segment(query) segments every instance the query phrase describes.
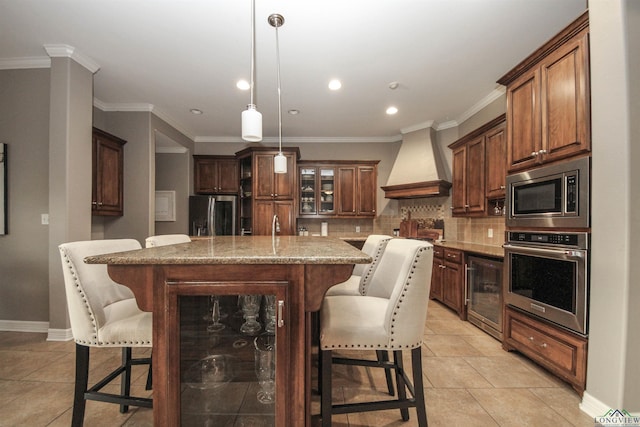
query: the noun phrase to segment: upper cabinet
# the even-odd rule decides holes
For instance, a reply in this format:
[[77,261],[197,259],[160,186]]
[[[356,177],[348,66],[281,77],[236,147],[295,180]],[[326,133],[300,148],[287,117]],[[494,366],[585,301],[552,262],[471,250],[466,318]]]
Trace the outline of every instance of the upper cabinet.
[[123,163],[124,145],[126,141],[99,129],[93,127],[92,148],[92,215],[103,216],[123,216]]
[[239,168],[237,159],[233,156],[216,156],[194,155],[194,192],[198,194],[237,194],[239,189]]
[[448,146],[452,149],[452,211],[454,216],[481,216],[486,213],[487,200],[505,198],[506,167],[504,154],[505,150],[505,115],[501,115]]
[[507,151],[508,171],[514,171],[535,167],[541,164],[567,158],[590,151],[590,110],[588,13],[586,12],[564,30],[531,55],[497,82],[507,86]]
[[338,196],[337,212],[338,216],[372,217],[376,215],[377,195],[377,167],[378,161],[368,162],[363,161],[359,163],[347,165],[340,165],[338,168]]
[[377,197],[377,167],[378,161],[306,161],[300,162],[299,172],[301,185],[300,190],[300,216],[307,217],[372,217],[376,215]]

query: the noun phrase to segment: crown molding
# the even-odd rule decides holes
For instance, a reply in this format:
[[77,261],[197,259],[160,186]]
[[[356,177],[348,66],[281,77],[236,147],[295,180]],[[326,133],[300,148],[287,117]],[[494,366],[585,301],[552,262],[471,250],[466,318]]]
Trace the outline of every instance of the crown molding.
[[501,85],[500,85],[487,95],[475,104],[456,119],[456,123],[462,123],[494,101],[502,96],[506,93],[506,87]]
[[433,120],[429,120],[429,121],[406,127],[401,129],[401,134],[405,134],[410,133],[415,131],[429,128],[433,126],[435,122]]
[[51,62],[50,57],[23,57],[21,58],[8,58],[0,59],[0,70],[19,69],[29,69],[50,68]]
[[[402,140],[402,135],[396,135],[388,137],[284,137],[282,140],[283,143],[291,144],[324,143],[387,143],[398,142]],[[195,137],[194,142],[199,143],[237,143],[246,144],[247,142],[236,136],[230,137],[220,137],[208,136],[200,137]],[[279,140],[277,137],[266,137],[260,142],[265,143],[272,143],[277,144]]]
[[71,46],[63,44],[58,45],[56,44],[46,44],[43,46],[50,58],[57,57],[67,57],[72,59],[90,71],[94,74],[100,69],[100,65],[89,57],[81,53],[75,48]]
[[165,154],[181,154],[186,152],[189,150],[185,147],[157,147],[157,145],[155,151],[156,153]]

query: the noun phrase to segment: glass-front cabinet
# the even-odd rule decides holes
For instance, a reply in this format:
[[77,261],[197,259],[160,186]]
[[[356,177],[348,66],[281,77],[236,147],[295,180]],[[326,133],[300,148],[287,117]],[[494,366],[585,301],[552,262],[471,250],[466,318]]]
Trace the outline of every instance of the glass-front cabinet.
[[336,198],[334,194],[336,186],[335,178],[336,176],[336,168],[329,166],[310,165],[304,165],[299,167],[300,181],[300,196],[299,204],[301,216],[332,215],[336,214],[335,203]]
[[245,157],[240,162],[240,201],[239,212],[240,216],[239,231],[238,231],[240,235],[252,235],[253,208],[252,210],[253,192],[252,167],[252,157]]
[[203,282],[189,287],[188,291],[178,297],[180,353],[180,389],[181,425],[218,426],[258,425],[263,426],[275,426],[283,419],[286,395],[287,331],[285,319],[286,284],[277,282],[262,283],[242,289],[227,284]]

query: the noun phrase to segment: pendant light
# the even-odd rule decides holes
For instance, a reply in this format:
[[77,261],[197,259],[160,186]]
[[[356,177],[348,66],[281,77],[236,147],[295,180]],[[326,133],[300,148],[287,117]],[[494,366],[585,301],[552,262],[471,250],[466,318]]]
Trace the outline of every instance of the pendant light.
[[258,142],[262,140],[262,117],[261,113],[257,111],[254,101],[255,79],[255,0],[252,0],[252,4],[251,19],[252,23],[251,28],[251,67],[250,90],[251,91],[250,100],[246,110],[242,112],[241,118],[242,124],[242,139],[251,142]]
[[278,14],[273,14],[268,17],[269,24],[275,28],[276,40],[277,75],[278,105],[279,144],[279,152],[274,158],[274,172],[281,174],[287,173],[287,159],[282,152],[282,118],[281,95],[280,63],[279,47],[278,28],[284,24],[284,19],[282,15]]

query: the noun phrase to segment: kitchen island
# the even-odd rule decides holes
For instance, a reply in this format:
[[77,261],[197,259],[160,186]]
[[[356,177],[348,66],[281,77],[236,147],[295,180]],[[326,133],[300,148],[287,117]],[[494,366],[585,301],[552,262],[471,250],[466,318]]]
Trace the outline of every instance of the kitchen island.
[[[85,262],[107,264],[109,273],[113,280],[132,289],[142,310],[153,312],[153,395],[154,426],[176,426],[181,424],[184,418],[181,407],[186,405],[183,395],[189,388],[181,352],[187,353],[182,347],[188,340],[180,331],[188,311],[184,302],[199,298],[209,302],[209,296],[230,298],[241,295],[274,295],[277,302],[275,401],[272,411],[276,426],[310,426],[311,362],[311,313],[319,309],[326,290],[333,285],[346,280],[350,275],[354,264],[372,262],[368,256],[340,239],[325,237],[284,236],[272,238],[268,236],[219,236],[187,243],[88,257]],[[253,345],[253,337],[249,336],[244,342]]]

